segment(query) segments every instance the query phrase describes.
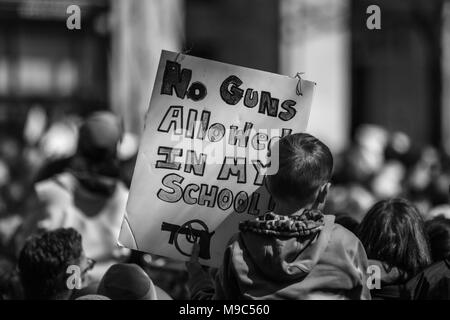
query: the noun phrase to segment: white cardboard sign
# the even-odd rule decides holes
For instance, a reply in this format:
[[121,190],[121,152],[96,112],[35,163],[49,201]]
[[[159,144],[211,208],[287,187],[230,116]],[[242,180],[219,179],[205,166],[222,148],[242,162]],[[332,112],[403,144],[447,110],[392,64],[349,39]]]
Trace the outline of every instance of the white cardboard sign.
[[189,260],[193,241],[200,241],[200,263],[216,267],[221,264],[226,244],[232,235],[238,231],[238,222],[269,212],[274,204],[264,186],[264,175],[276,172],[278,161],[275,154],[267,156],[273,142],[286,134],[305,131],[309,117],[314,87],[312,82],[166,51],[162,51],[156,78],[130,190],[127,211],[119,238],[119,244],[130,248],[180,260]]

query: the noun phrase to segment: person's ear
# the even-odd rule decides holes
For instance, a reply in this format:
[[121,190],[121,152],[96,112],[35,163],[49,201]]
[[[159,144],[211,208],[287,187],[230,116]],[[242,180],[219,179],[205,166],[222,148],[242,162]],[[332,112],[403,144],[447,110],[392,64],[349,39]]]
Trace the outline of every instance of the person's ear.
[[323,204],[325,201],[328,194],[329,190],[331,186],[331,183],[329,182],[320,187],[319,192],[317,197],[317,201],[319,204]]

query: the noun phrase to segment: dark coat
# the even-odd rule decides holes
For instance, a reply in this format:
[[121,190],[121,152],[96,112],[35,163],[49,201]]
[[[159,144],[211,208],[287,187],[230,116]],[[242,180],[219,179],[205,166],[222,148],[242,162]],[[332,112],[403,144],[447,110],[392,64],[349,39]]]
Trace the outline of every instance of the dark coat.
[[408,282],[407,286],[412,299],[417,300],[450,300],[450,257],[440,262],[433,264]]

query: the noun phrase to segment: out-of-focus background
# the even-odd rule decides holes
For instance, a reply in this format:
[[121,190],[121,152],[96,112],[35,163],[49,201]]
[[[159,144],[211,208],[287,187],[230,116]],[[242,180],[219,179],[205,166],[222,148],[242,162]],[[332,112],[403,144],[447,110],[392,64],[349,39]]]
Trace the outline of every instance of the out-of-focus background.
[[[450,1],[438,0],[373,1],[359,0],[26,0],[0,0],[0,252],[11,251],[10,242],[25,217],[33,213],[37,206],[31,196],[34,181],[41,179],[42,170],[48,163],[69,157],[76,151],[79,122],[94,110],[112,110],[122,118],[127,133],[120,151],[124,182],[129,184],[145,113],[148,106],[161,50],[185,52],[191,55],[292,76],[305,71],[304,78],[317,82],[308,131],[329,145],[336,157],[334,184],[328,205],[331,212],[353,216],[358,222],[375,200],[402,195],[416,203],[425,217],[437,211],[448,211],[450,167]],[[368,6],[374,4],[381,8],[381,30],[369,30],[366,25]],[[81,8],[81,30],[69,30],[66,25],[68,7],[75,4]],[[174,296],[183,297],[182,290],[174,285]]]

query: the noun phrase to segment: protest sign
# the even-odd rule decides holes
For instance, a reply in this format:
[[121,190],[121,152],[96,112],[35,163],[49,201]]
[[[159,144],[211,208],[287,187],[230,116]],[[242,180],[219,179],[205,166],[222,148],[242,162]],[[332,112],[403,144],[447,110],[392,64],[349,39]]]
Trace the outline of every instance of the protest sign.
[[126,215],[119,238],[119,243],[127,247],[180,260],[189,260],[193,241],[200,242],[200,263],[211,266],[220,265],[227,241],[238,229],[239,221],[256,217],[270,210],[275,205],[264,186],[264,175],[276,173],[278,163],[277,154],[270,148],[276,140],[287,134],[305,131],[310,111],[314,86],[313,82],[175,53],[163,50],[161,57],[143,133],[131,186]]

